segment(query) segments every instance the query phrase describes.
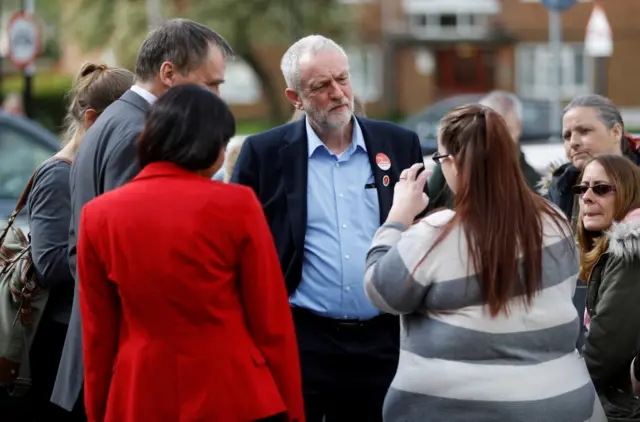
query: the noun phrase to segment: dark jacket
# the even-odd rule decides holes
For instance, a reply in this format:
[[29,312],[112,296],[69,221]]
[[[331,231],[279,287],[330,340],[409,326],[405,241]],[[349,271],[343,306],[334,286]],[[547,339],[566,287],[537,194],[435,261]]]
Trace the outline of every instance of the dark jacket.
[[[231,177],[231,182],[245,185],[252,188],[261,202],[274,239],[280,262],[289,294],[293,293],[300,283],[302,268],[307,221],[307,195],[308,145],[306,133],[305,118],[257,135],[248,137],[242,147]],[[399,177],[401,171],[416,163],[423,163],[419,140],[415,133],[390,123],[357,117],[367,149],[376,186],[379,203],[381,225],[386,219],[393,200],[393,188]],[[385,170],[376,164],[376,157],[380,154],[385,154],[390,160],[390,168]]]
[[[575,230],[577,226],[578,208],[578,197],[573,195],[572,187],[577,184],[581,173],[582,172],[568,162],[560,165],[551,166],[548,174],[544,176],[540,184],[540,188],[539,193],[544,197],[560,208],[565,215],[571,222],[571,226]],[[583,322],[587,283],[583,280],[578,280],[574,300],[581,322]],[[640,156],[635,150],[630,149],[627,141],[623,147],[625,156],[640,166]],[[584,343],[584,327],[581,323],[582,331],[576,347],[581,348]]]
[[42,286],[50,289],[50,295],[46,306],[48,315],[56,322],[68,324],[71,312],[74,293],[74,279],[69,268],[68,257],[69,229],[71,213],[69,180],[70,168],[70,163],[54,157],[46,161],[38,171],[27,203],[31,243],[31,252],[38,283]]
[[583,351],[584,360],[608,417],[626,417],[640,415],[640,402],[633,397],[630,378],[630,365],[640,347],[640,308],[637,303],[640,296],[640,209],[633,212],[621,223],[615,223],[607,233],[609,240],[609,248],[597,261],[589,277],[587,293],[587,312],[590,319],[590,323]]
[[[139,171],[135,142],[143,129],[146,112],[150,107],[149,103],[139,95],[132,91],[127,91],[123,96],[107,107],[85,135],[72,164],[70,178],[71,202],[71,224],[69,238],[69,263],[72,275],[76,275],[76,244],[81,210],[86,203],[105,192],[116,188],[131,180]],[[84,375],[80,315],[78,299],[78,284],[76,279],[73,306],[66,338],[51,401],[70,412],[80,396]]]
[[[437,165],[434,169],[433,173],[430,178],[428,184],[428,189],[430,201],[429,203],[428,210],[432,210],[444,207],[453,209],[453,195],[446,182],[440,165]],[[527,162],[524,153],[520,151],[520,164],[528,184],[533,190],[536,190],[542,176]]]

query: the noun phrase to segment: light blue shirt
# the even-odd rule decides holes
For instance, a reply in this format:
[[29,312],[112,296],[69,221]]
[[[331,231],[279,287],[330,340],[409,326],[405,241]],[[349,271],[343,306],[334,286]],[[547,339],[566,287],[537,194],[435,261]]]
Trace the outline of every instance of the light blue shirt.
[[301,282],[289,301],[292,305],[302,307],[323,316],[339,319],[369,319],[380,314],[365,295],[363,284],[366,254],[371,245],[373,236],[380,225],[379,204],[376,187],[365,187],[374,184],[374,178],[361,129],[355,118],[351,145],[339,156],[330,151],[318,137],[307,119],[306,130],[308,145],[307,221]]

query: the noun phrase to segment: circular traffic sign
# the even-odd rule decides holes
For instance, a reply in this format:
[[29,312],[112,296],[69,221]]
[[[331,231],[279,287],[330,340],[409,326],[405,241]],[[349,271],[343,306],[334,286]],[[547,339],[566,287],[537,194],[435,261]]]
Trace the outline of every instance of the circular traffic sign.
[[553,11],[558,11],[562,12],[572,7],[578,0],[541,0],[547,8]]
[[15,67],[20,68],[24,68],[33,63],[40,52],[41,48],[41,35],[40,26],[32,14],[25,12],[15,12],[11,17],[8,23],[7,28],[9,45],[8,52],[8,57]]

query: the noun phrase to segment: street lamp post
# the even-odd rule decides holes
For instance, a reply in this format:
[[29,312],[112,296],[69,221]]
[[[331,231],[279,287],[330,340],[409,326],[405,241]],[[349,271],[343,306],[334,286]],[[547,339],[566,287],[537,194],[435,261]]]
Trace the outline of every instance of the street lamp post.
[[[32,95],[32,88],[33,76],[36,70],[35,61],[23,70],[24,79],[23,102],[23,107],[25,115],[30,118],[33,118]],[[35,13],[35,0],[21,0],[21,11],[33,14]]]
[[563,82],[561,77],[563,65],[562,60],[562,52],[563,48],[562,35],[562,20],[561,13],[569,9],[575,4],[576,0],[541,0],[549,10],[549,50],[551,59],[550,64],[549,85],[551,89],[550,96],[550,130],[552,139],[560,136],[562,130],[561,119],[563,94],[562,85]]
[[148,27],[149,31],[153,30],[156,26],[160,24],[163,19],[162,8],[162,0],[146,0],[147,14],[147,19]]

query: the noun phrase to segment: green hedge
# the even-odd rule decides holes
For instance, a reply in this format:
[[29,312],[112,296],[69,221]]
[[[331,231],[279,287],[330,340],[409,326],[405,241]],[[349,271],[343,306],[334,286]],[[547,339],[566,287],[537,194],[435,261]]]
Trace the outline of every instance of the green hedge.
[[[35,74],[32,80],[32,106],[35,119],[54,133],[60,133],[63,121],[66,111],[66,95],[72,84],[72,77],[67,75],[47,74]],[[24,88],[24,78],[19,75],[13,75],[2,79],[2,91],[3,97],[9,93],[15,92],[22,93]]]
[[[32,84],[33,92],[33,106],[34,116],[37,121],[50,130],[55,133],[60,133],[67,106],[66,96],[72,84],[73,76],[54,74],[36,74],[33,78]],[[254,120],[252,121],[238,121],[236,133],[244,135],[255,134],[269,129],[274,126],[265,120]],[[2,97],[11,92],[23,92],[24,82],[24,78],[18,75],[12,76],[2,79]]]

